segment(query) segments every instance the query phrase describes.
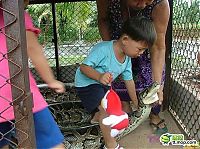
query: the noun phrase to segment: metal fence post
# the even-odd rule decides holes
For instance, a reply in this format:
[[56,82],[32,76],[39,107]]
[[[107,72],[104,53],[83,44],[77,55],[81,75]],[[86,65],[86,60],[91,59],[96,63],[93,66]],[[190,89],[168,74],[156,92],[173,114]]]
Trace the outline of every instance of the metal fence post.
[[164,90],[164,94],[163,109],[164,110],[168,109],[169,105],[169,96],[171,84],[171,60],[172,38],[172,22],[173,6],[173,1],[171,0],[167,0],[169,1],[170,9],[170,17],[167,30],[166,37],[166,54],[165,58],[166,64],[166,69]]
[[32,95],[30,91],[28,71],[28,61],[27,56],[26,37],[25,33],[24,12],[24,4],[23,0],[2,0],[2,5],[4,9],[4,18],[6,38],[7,45],[8,51],[8,57],[10,72],[10,82],[12,86],[12,92],[13,102],[10,104],[13,104],[15,116],[16,130],[17,132],[18,148],[36,148],[35,143],[35,133],[34,129],[32,109],[33,105],[32,99]]

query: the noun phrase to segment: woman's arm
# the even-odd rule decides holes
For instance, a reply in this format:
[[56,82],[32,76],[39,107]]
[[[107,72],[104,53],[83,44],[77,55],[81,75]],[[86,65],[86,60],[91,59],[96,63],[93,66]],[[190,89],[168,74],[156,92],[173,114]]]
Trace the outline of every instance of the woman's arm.
[[167,0],[163,0],[162,2],[155,7],[152,13],[152,16],[156,31],[157,35],[157,39],[151,49],[151,55],[152,73],[152,77],[154,81],[159,81],[157,82],[161,83],[163,69],[165,61],[165,53],[166,49],[165,44],[165,37],[169,19],[170,14],[170,10],[168,1]]
[[[166,50],[165,43],[165,39],[168,23],[170,14],[170,10],[168,0],[163,0],[162,2],[155,7],[152,13],[152,16],[155,27],[157,34],[157,39],[151,49],[151,60],[152,72],[152,76],[153,80],[158,82],[161,83],[162,79],[162,75],[165,62],[165,54]],[[162,104],[163,98],[163,85],[160,89],[159,93],[158,91],[159,100],[159,104]]]
[[99,30],[102,40],[111,40],[111,37],[109,28],[110,24],[109,23],[108,8],[108,0],[96,0],[97,5],[98,17],[97,15],[98,22],[98,26]]

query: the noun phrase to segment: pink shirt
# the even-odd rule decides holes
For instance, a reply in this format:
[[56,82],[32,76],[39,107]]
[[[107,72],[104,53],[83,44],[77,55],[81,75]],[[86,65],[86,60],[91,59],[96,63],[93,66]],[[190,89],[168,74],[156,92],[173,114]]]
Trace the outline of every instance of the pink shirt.
[[[13,120],[14,118],[13,107],[9,105],[12,100],[12,95],[11,88],[10,84],[6,83],[6,80],[10,78],[9,73],[8,61],[2,56],[7,53],[6,42],[5,35],[0,32],[0,122],[4,122],[8,120]],[[47,105],[47,104],[40,92],[33,77],[31,73],[29,73],[30,83],[30,87],[31,91],[33,94],[33,99],[34,103],[33,112],[36,112],[41,110],[48,106]],[[30,31],[35,33],[37,36],[40,32],[40,30],[34,27],[33,22],[32,24],[32,19],[28,13],[26,11],[25,13],[25,23],[26,31]],[[0,29],[4,26],[3,17],[3,13],[1,9],[0,10]]]

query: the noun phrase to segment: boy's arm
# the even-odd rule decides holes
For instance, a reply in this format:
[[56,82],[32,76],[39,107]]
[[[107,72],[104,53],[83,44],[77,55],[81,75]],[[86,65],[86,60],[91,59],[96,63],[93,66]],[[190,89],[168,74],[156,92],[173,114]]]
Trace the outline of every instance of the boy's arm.
[[99,82],[99,81],[101,74],[102,73],[100,73],[91,67],[87,65],[83,64],[81,64],[80,67],[80,71],[85,75],[90,78]]
[[92,79],[97,81],[98,82],[103,83],[101,84],[107,85],[111,82],[112,78],[112,75],[109,73],[108,72],[104,73],[100,73],[91,67],[87,65],[83,64],[80,65],[80,70],[83,74]]
[[37,71],[42,79],[47,83],[49,87],[53,89],[57,92],[63,92],[65,91],[63,83],[60,82],[55,79],[52,71],[45,56],[43,52],[43,49],[41,45],[39,44],[37,36],[33,32],[29,31],[26,31],[27,43],[27,51],[28,55],[30,58]]
[[135,84],[133,80],[124,80],[126,88],[127,88],[128,92],[129,95],[131,100],[137,109],[139,108],[138,103],[138,101],[136,93]]

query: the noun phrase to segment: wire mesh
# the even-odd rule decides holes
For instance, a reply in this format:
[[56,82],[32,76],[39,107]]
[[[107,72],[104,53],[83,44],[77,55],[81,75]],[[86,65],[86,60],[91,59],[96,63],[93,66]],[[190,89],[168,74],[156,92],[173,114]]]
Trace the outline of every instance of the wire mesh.
[[92,149],[99,148],[101,144],[101,140],[102,136],[100,131],[99,130],[99,126],[96,124],[91,124],[90,121],[92,117],[92,115],[87,112],[86,112],[81,103],[75,92],[74,86],[70,83],[65,83],[67,91],[63,94],[57,94],[53,92],[48,87],[44,85],[39,85],[39,87],[45,98],[49,104],[49,108],[58,124],[60,128],[64,135],[65,139],[64,143],[67,148],[76,149],[87,149],[85,148]]
[[[27,10],[28,10],[33,18],[35,25],[42,29],[42,33],[39,37],[40,43],[44,46],[44,51],[55,74],[59,80],[68,83],[74,83],[74,76],[76,69],[87,55],[91,46],[101,39],[97,27],[97,16],[96,3],[92,1],[86,2],[75,2],[57,3],[54,10],[53,4],[36,4],[28,6]],[[170,101],[169,109],[186,133],[192,138],[200,141],[200,90],[200,66],[197,55],[198,55],[200,47],[199,34],[200,25],[199,18],[199,0],[188,1],[184,0],[175,0],[173,8],[173,38],[171,58],[171,83],[172,83],[169,95]],[[72,87],[65,94],[59,95],[55,94],[50,90],[44,88],[40,90],[50,104],[50,108],[62,130],[64,133],[67,142],[75,142],[74,147],[82,148],[82,147],[95,141],[90,138],[96,138],[97,144],[92,146],[100,145],[100,135],[96,126],[90,128],[90,130],[84,128],[80,131],[73,131],[71,134],[68,130],[72,128],[71,126],[67,127],[69,123],[78,124],[77,119],[86,118],[85,122],[89,121],[90,117],[83,109]],[[30,62],[30,65],[38,83],[39,84],[43,83]],[[0,53],[1,58],[0,62],[4,60],[4,54]],[[0,74],[0,79],[6,79],[3,74]],[[76,115],[76,119],[72,119],[72,115]],[[1,97],[4,101],[9,99]],[[55,19],[53,14],[55,10]],[[0,88],[4,87],[3,83]],[[82,141],[78,140],[82,137]],[[92,135],[93,131],[96,134]],[[88,143],[83,144],[84,141]],[[71,112],[74,110],[75,113]],[[69,84],[65,86],[70,86]],[[14,129],[15,126],[11,128]]]
[[171,79],[172,83],[169,96],[170,100],[170,104],[169,109],[183,129],[188,135],[188,136],[197,140],[200,140],[200,61],[198,61],[197,56],[200,51],[200,19],[199,20],[200,12],[200,1],[198,0],[184,1],[186,0],[174,0],[173,3],[173,37],[172,41],[171,64]]
[[[97,25],[97,16],[96,3],[93,1],[86,2],[73,2],[57,3],[55,10],[56,17],[55,22],[56,20],[55,26],[53,25],[52,4],[36,4],[28,6],[28,10],[33,17],[36,26],[42,29],[42,33],[39,39],[44,48],[45,55],[47,56],[50,65],[53,69],[55,74],[58,78],[60,80],[67,83],[74,82],[74,75],[79,63],[81,63],[88,53],[91,46],[95,43],[100,40],[100,37]],[[38,82],[42,83],[42,82],[37,74],[33,68],[33,71],[35,75]],[[56,62],[57,58],[59,62],[59,66],[57,66]],[[56,56],[55,50],[59,51]],[[57,46],[55,46],[55,41],[57,41]],[[56,70],[56,67],[59,67],[59,70]],[[55,32],[52,32],[54,28]],[[60,76],[57,76],[59,72]],[[56,33],[56,37],[54,36]],[[58,47],[58,49],[55,48]]]
[[[89,52],[90,48],[98,41],[100,40],[100,37],[97,25],[97,16],[96,3],[93,1],[83,2],[72,2],[44,4],[39,4],[29,5],[27,9],[32,17],[34,21],[36,26],[40,28],[42,32],[39,38],[40,42],[44,48],[44,52],[57,78],[65,83],[67,89],[66,93],[62,94],[57,94],[44,85],[39,76],[34,69],[30,61],[30,67],[32,67],[32,71],[37,80],[37,82],[42,93],[49,104],[49,107],[53,115],[65,137],[65,144],[67,148],[77,149],[85,148],[92,149],[99,148],[101,144],[101,140],[102,136],[99,130],[99,125],[90,123],[91,115],[85,111],[82,105],[75,92],[74,85],[74,80],[75,72],[81,62],[82,62]],[[55,10],[53,9],[55,4]],[[54,19],[54,13],[56,14]]]
[[[72,82],[73,84],[75,71],[78,66],[87,55],[91,46],[97,41],[101,39],[100,38],[97,26],[97,12],[95,2],[69,2],[56,4],[56,26],[53,26],[53,22],[51,8],[52,4],[32,5],[28,7],[29,12],[33,14],[34,19],[39,26],[43,31],[45,35],[41,34],[40,40],[44,47],[45,53],[49,59],[49,61],[59,79],[67,83]],[[191,137],[199,140],[200,136],[199,127],[200,120],[199,94],[200,70],[197,61],[197,56],[199,49],[199,30],[200,26],[199,21],[199,0],[189,1],[183,0],[179,1],[175,0],[173,8],[173,38],[171,58],[171,77],[172,83],[169,95],[170,103],[169,109],[187,134]],[[59,72],[61,74],[58,76],[55,51],[56,47],[54,43],[57,39],[58,49]],[[51,31],[56,27],[57,37],[53,36],[56,33]],[[39,14],[37,8],[42,7],[43,9]],[[40,84],[40,79],[36,73],[37,79]]]

